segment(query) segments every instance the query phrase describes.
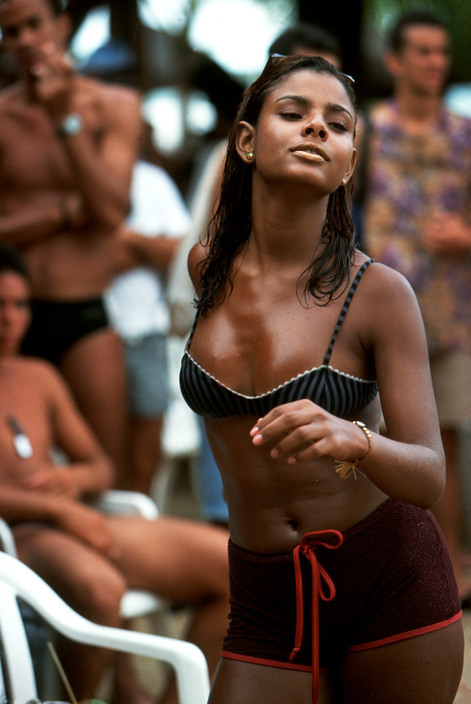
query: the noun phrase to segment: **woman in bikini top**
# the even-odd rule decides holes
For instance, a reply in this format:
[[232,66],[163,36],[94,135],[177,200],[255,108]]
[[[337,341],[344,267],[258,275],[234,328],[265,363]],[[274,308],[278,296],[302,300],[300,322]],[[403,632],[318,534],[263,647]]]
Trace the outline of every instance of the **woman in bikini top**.
[[[206,241],[192,248],[188,265],[196,291],[196,320],[181,364],[181,390],[192,410],[204,416],[208,438],[223,480],[232,544],[247,552],[267,556],[296,551],[306,534],[326,530],[347,531],[368,517],[390,497],[429,508],[439,499],[444,485],[444,460],[428,364],[427,348],[420,312],[412,289],[400,274],[370,259],[355,248],[355,232],[349,209],[350,181],[357,155],[353,146],[356,118],[353,89],[348,79],[319,57],[273,58],[246,93],[230,134],[220,195]],[[257,665],[223,661],[210,704],[254,704],[267,700],[263,688],[268,681]],[[285,669],[269,673],[271,703],[281,704],[310,700],[308,679]],[[424,697],[413,702],[440,701],[424,680]],[[375,681],[384,691],[388,679],[382,671]],[[338,701],[322,695],[322,677],[319,703]],[[379,434],[380,418],[384,417],[387,433]],[[441,642],[433,653],[439,667]]]

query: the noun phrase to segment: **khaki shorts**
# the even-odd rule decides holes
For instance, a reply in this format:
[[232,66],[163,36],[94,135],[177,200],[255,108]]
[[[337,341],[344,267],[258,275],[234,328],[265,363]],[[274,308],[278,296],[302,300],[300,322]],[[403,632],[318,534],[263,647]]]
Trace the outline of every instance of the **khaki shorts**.
[[169,378],[166,335],[155,332],[132,341],[124,341],[125,357],[128,383],[129,407],[132,416],[142,418],[155,418],[163,416],[169,403]]
[[450,352],[439,352],[431,355],[430,364],[435,395],[440,423],[441,427],[453,427],[461,424],[471,419],[471,354]]

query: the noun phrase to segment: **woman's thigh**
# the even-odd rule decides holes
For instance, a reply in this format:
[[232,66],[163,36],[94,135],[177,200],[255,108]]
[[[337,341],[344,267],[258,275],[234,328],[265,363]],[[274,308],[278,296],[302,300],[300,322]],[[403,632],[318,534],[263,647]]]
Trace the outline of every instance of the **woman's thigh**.
[[[312,676],[310,672],[302,672],[289,669],[269,667],[226,659],[221,659],[219,666],[211,688],[211,692],[208,704],[312,704]],[[320,679],[318,704],[340,704],[341,700],[335,693],[336,684],[330,676],[320,674]]]
[[[334,676],[320,675],[319,704],[452,704],[460,682],[462,672],[464,643],[462,627],[459,622],[438,631],[367,651],[349,654],[344,664],[342,676],[335,680]],[[310,704],[312,693],[312,677],[310,673],[281,669],[222,659],[213,683],[208,704],[259,704],[266,701],[272,704]]]
[[452,704],[462,676],[464,643],[462,625],[460,621],[443,629],[371,650],[353,653],[347,656],[343,669],[343,704],[445,704]]

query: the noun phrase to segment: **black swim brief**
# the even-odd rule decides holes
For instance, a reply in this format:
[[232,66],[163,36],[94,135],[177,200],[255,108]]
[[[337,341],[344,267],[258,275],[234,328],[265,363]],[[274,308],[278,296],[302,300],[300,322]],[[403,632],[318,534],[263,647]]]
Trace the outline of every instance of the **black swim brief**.
[[33,300],[31,304],[32,316],[32,322],[22,344],[22,353],[46,359],[54,364],[58,364],[68,349],[81,339],[96,332],[111,327],[104,303],[101,297],[95,297],[90,299],[67,301]]

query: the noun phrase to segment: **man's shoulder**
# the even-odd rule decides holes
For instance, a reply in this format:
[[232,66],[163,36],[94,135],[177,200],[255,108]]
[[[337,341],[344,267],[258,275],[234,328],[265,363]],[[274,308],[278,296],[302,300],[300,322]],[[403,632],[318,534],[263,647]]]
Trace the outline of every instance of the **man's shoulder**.
[[450,129],[454,130],[458,130],[466,133],[471,135],[471,117],[455,112],[446,105],[444,105],[443,112],[446,117],[447,121],[450,126]]
[[15,365],[22,378],[29,383],[38,384],[49,386],[63,383],[61,375],[55,367],[48,361],[33,356],[19,355],[15,360]]
[[93,78],[84,76],[79,78],[77,82],[77,87],[79,94],[78,104],[82,104],[86,110],[92,114],[102,128],[109,128],[113,125],[126,130],[132,130],[133,126],[140,125],[141,118],[140,101],[139,93],[131,88],[124,86],[104,83]]
[[78,84],[82,92],[101,104],[114,106],[114,109],[120,109],[121,105],[132,103],[139,104],[140,100],[139,93],[132,88],[123,85],[111,84],[86,76],[80,76],[78,80]]
[[0,110],[5,111],[16,108],[23,103],[25,103],[24,95],[20,83],[14,83],[0,89]]

